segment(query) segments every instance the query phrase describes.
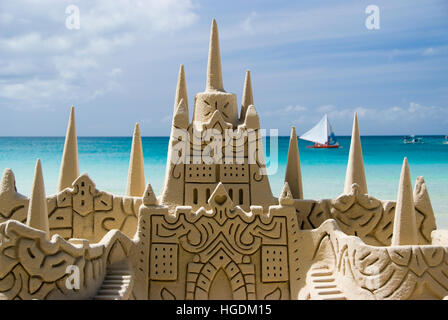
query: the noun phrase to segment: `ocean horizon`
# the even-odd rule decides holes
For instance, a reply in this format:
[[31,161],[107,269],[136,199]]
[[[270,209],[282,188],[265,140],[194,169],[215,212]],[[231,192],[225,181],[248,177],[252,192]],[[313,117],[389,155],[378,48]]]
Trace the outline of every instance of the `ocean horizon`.
[[[424,176],[436,218],[437,227],[448,229],[448,144],[443,144],[444,135],[415,135],[424,139],[424,144],[403,144],[403,135],[367,135],[361,137],[365,169],[369,195],[382,200],[396,200],[403,158],[408,157],[413,184],[418,176]],[[0,169],[11,168],[15,175],[18,192],[30,196],[36,158],[41,158],[47,196],[56,193],[60,165],[65,137],[23,137],[0,137]],[[78,141],[80,173],[86,172],[96,184],[97,189],[117,194],[125,194],[132,137],[110,136],[79,136]],[[335,199],[343,193],[350,142],[350,136],[337,136],[340,149],[315,149],[305,148],[312,143],[298,139],[305,199]],[[164,178],[169,137],[163,136],[144,136],[142,142],[144,155],[146,183],[150,183],[157,194],[161,192]],[[266,138],[265,157],[267,165],[278,170],[269,176],[272,192],[276,197],[281,192],[283,185],[289,141],[289,137],[281,136],[278,140],[278,160],[270,156],[270,137]]]

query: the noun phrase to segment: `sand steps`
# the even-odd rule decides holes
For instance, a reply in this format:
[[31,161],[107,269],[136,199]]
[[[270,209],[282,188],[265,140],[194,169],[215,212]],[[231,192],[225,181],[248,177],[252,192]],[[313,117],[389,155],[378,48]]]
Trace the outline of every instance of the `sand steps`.
[[343,292],[337,286],[335,277],[332,271],[328,267],[324,266],[315,266],[310,269],[309,273],[311,289],[310,298],[314,300],[347,300],[347,299]]
[[124,299],[131,289],[132,279],[131,273],[129,269],[125,268],[107,268],[106,275],[104,281],[93,300],[120,300]]

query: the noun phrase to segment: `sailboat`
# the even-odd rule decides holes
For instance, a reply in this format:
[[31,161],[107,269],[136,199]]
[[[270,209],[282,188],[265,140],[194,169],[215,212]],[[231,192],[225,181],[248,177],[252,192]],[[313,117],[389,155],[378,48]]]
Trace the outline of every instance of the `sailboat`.
[[311,129],[298,138],[309,141],[314,142],[314,145],[306,147],[310,148],[338,148],[339,146],[337,141],[333,130],[328,120],[327,114]]

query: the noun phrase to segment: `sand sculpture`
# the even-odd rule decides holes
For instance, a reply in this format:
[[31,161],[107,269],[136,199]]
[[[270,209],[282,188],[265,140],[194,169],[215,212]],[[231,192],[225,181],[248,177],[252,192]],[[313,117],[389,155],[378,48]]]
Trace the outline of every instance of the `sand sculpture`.
[[[241,145],[231,148],[232,163],[223,162],[209,163],[196,155],[208,146],[188,144],[188,162],[176,162],[175,157],[187,150],[177,148],[181,143],[178,133],[181,128],[194,137],[211,128],[222,134],[228,129],[233,133],[232,142],[242,141],[234,137],[260,130],[260,122],[253,100],[250,73],[247,72],[239,116],[236,95],[226,92],[223,84],[217,25],[213,19],[211,31],[206,90],[195,95],[193,117],[190,122],[184,66],[180,67],[175,100],[165,179],[162,193],[157,198],[150,184],[145,186],[143,155],[139,126],[135,128],[125,197],[98,190],[87,174],[79,174],[74,109],[71,110],[60,175],[58,193],[46,197],[40,161],[37,161],[32,195],[29,199],[16,191],[14,173],[6,168],[0,186],[0,298],[5,299],[329,299],[442,299],[448,295],[448,231],[436,229],[434,216],[424,179],[419,177],[412,192],[408,162],[404,158],[397,201],[383,201],[368,195],[357,119],[355,114],[344,192],[338,199],[304,200],[296,130],[292,128],[283,190],[276,199],[271,192],[268,176],[259,174],[265,165],[262,153],[251,154],[248,145],[258,141],[258,136],[246,135]],[[225,139],[216,141],[218,148],[226,148]]]

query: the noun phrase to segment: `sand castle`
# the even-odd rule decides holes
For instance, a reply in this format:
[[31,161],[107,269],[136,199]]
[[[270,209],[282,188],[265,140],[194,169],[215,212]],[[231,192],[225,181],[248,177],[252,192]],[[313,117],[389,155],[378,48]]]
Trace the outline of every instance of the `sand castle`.
[[[161,195],[155,195],[150,184],[145,185],[143,154],[139,128],[137,124],[133,136],[126,195],[121,196],[98,190],[88,175],[79,173],[74,109],[71,110],[61,167],[58,193],[46,197],[40,161],[37,161],[32,193],[30,199],[18,193],[13,172],[6,168],[0,186],[0,298],[7,299],[267,299],[442,299],[448,295],[448,231],[436,230],[435,219],[424,179],[419,177],[412,191],[408,161],[404,158],[397,201],[383,201],[368,195],[357,119],[355,115],[344,190],[338,199],[304,200],[296,129],[292,128],[283,190],[278,198],[273,196],[267,175],[263,174],[265,164],[259,136],[260,122],[253,100],[250,73],[247,71],[240,113],[235,95],[224,91],[217,26],[213,19],[211,30],[206,89],[195,96],[193,118],[190,122],[184,67],[180,66],[164,184]],[[230,139],[212,139],[215,147],[211,152],[208,143],[182,143],[181,132],[193,137],[202,135],[210,129],[220,134],[232,133]],[[207,148],[212,158],[218,155],[220,162],[201,156]],[[227,149],[224,161],[217,151]]]

